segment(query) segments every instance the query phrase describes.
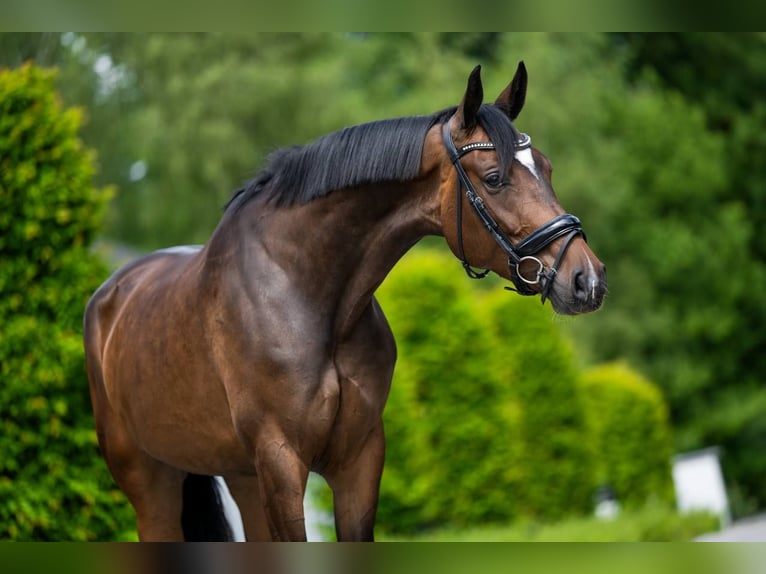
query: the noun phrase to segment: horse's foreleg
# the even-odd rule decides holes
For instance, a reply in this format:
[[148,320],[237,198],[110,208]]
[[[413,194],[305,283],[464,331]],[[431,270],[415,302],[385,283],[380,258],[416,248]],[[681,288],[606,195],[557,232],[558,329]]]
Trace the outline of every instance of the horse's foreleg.
[[382,421],[371,433],[357,457],[350,462],[342,463],[325,474],[326,479],[334,494],[334,509],[336,533],[338,541],[372,541],[374,537],[374,526],[377,508],[380,482],[384,461],[385,445]]
[[261,440],[256,448],[256,466],[261,498],[272,539],[276,541],[306,541],[306,536],[303,500],[309,471],[284,436],[272,436],[267,439]]

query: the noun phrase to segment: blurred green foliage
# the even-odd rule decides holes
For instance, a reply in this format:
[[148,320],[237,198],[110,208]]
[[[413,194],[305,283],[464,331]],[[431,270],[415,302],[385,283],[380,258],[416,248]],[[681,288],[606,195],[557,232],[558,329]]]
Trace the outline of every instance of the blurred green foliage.
[[608,364],[588,369],[580,377],[579,388],[585,409],[589,437],[587,442],[593,447],[597,480],[599,484],[611,486],[621,507],[627,509],[641,509],[650,501],[671,506],[674,499],[671,465],[672,451],[668,422],[667,407],[657,387],[623,364]]
[[698,536],[718,530],[720,526],[718,516],[700,511],[681,515],[664,505],[649,504],[644,507],[624,512],[613,519],[607,520],[590,517],[569,518],[553,524],[541,523],[521,520],[509,526],[481,526],[468,529],[444,529],[410,537],[399,535],[384,535],[379,538],[383,541],[452,542],[687,542]]
[[504,524],[521,519],[549,522],[592,512],[598,482],[611,484],[628,507],[642,507],[650,500],[670,507],[673,500],[670,467],[670,438],[665,406],[658,389],[625,366],[611,366],[581,374],[570,346],[549,311],[536,301],[453,281],[457,267],[450,255],[418,248],[402,259],[377,292],[398,340],[399,358],[384,418],[388,445],[378,513],[378,527],[385,532],[411,533],[429,529],[491,523]]
[[78,139],[81,111],[62,107],[53,89],[54,73],[26,65],[15,70],[0,70],[0,315],[0,381],[0,538],[18,540],[86,540],[116,537],[132,519],[125,500],[112,481],[98,453],[82,350],[81,320],[84,303],[106,273],[106,267],[86,250],[98,231],[112,190],[93,186],[94,154]]
[[526,503],[520,495],[525,469],[521,463],[521,406],[500,374],[493,369],[492,356],[498,351],[497,340],[489,336],[489,322],[475,312],[470,284],[449,279],[458,271],[444,255],[428,251],[406,255],[379,290],[379,297],[396,337],[399,354],[394,380],[384,418],[387,440],[386,460],[378,516],[379,529],[409,532],[446,523],[460,525],[487,522],[504,522],[519,514]]
[[572,348],[553,321],[553,313],[547,308],[542,308],[537,297],[522,298],[499,289],[484,299],[481,308],[494,342],[494,350],[483,360],[491,363],[498,384],[510,388],[518,403],[520,414],[520,435],[522,455],[518,462],[522,476],[522,516],[549,521],[578,513],[587,513],[592,510],[595,481],[592,447],[585,436],[586,423],[577,385],[579,375]]
[[[655,91],[675,94],[695,107],[705,130],[699,134],[704,140],[718,139],[718,147],[711,150],[707,141],[688,141],[685,146],[698,148],[699,163],[717,164],[719,173],[713,183],[701,178],[685,208],[692,211],[675,215],[675,228],[686,227],[690,243],[694,243],[694,265],[679,269],[690,277],[683,283],[653,289],[666,292],[667,308],[680,298],[686,304],[674,318],[684,322],[668,324],[665,337],[650,354],[643,344],[631,361],[643,365],[654,379],[668,381],[662,385],[670,395],[677,445],[683,450],[705,445],[721,445],[724,470],[735,515],[746,515],[766,506],[766,408],[763,384],[766,367],[765,343],[766,293],[759,287],[766,284],[766,245],[759,233],[766,225],[766,128],[766,106],[762,96],[766,82],[766,34],[686,33],[682,34],[617,34],[615,44],[626,47],[625,75],[631,87],[639,80]],[[674,298],[667,295],[674,289],[679,292]]]

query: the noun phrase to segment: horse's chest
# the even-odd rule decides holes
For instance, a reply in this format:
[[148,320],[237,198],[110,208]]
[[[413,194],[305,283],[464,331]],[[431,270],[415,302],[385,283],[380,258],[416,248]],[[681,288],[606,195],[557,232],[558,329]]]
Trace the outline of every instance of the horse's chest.
[[379,397],[379,386],[369,379],[360,379],[345,373],[332,364],[325,373],[311,409],[312,418],[317,427],[316,431],[323,434],[340,431],[362,432],[380,418],[386,397]]
[[379,424],[384,401],[376,396],[376,389],[365,381],[347,377],[335,371],[335,385],[328,385],[322,396],[321,400],[313,411],[312,424],[307,425],[313,435],[319,439],[314,452],[314,470],[321,471],[329,464],[333,464],[340,460],[344,460],[360,451],[371,431]]

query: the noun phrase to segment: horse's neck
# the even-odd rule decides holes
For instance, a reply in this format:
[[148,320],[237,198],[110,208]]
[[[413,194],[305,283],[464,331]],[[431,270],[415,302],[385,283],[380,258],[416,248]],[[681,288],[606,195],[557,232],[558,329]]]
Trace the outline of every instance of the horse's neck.
[[303,205],[286,208],[275,208],[254,203],[244,207],[239,215],[240,239],[259,255],[264,265],[272,265],[286,275],[293,289],[300,290],[316,309],[332,312],[335,332],[341,337],[348,332],[369,303],[375,290],[398,260],[423,236],[441,233],[435,214],[439,205],[428,191],[428,185],[422,182],[418,184],[375,185],[368,188],[336,192]]
[[[345,244],[349,259],[354,264],[352,272],[342,288],[337,314],[336,332],[343,334],[349,330],[369,303],[376,289],[401,257],[425,235],[440,234],[440,229],[433,215],[435,208],[432,197],[416,184],[404,191],[378,189],[368,194],[366,190],[356,194],[359,205],[352,209],[360,219],[357,225],[358,231],[350,235]],[[377,197],[377,209],[369,209],[369,196]]]

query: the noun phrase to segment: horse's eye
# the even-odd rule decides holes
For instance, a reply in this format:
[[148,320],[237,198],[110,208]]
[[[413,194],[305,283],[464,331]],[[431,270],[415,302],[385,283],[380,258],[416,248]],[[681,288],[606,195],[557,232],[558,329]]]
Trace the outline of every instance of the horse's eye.
[[503,179],[498,172],[492,172],[483,178],[484,183],[487,188],[494,190],[498,190],[503,187],[504,183]]

